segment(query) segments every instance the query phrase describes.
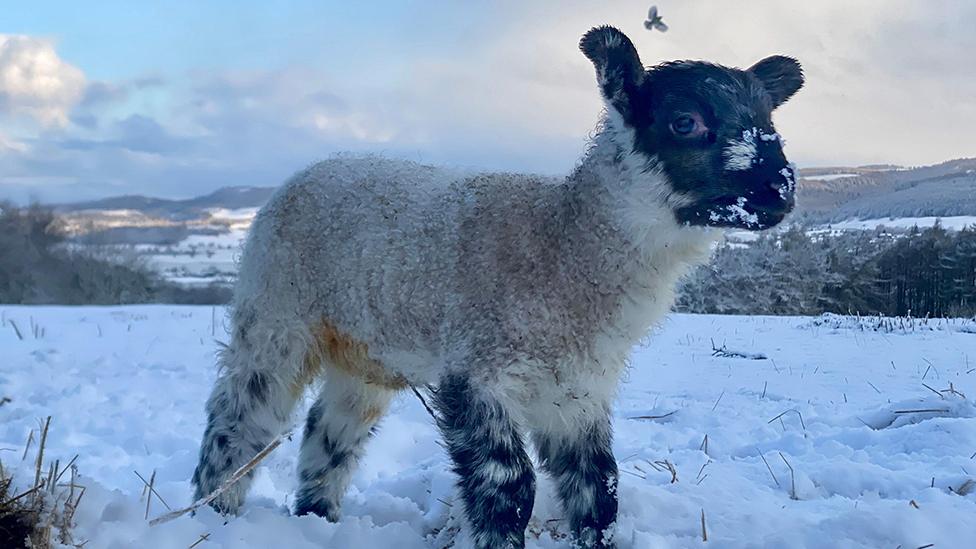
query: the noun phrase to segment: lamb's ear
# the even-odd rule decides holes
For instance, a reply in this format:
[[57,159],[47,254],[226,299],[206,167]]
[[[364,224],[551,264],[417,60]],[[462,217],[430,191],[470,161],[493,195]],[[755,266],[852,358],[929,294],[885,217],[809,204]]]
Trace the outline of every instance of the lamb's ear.
[[623,118],[629,125],[634,123],[634,113],[632,107],[633,100],[644,77],[644,70],[636,50],[630,39],[619,30],[610,26],[594,27],[584,35],[580,42],[580,49],[596,68],[597,80],[604,98]]
[[785,102],[802,87],[804,80],[802,68],[799,62],[794,58],[776,55],[765,58],[751,67],[748,71],[755,75],[763,84],[773,103],[773,109]]

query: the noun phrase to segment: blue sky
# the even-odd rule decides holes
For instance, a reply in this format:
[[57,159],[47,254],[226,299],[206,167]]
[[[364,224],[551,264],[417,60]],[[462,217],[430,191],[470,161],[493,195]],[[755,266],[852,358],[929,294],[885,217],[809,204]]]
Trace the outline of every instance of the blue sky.
[[631,1],[599,2],[229,2],[6,2],[0,26],[0,198],[71,200],[126,193],[176,197],[198,195],[226,185],[275,185],[308,163],[338,151],[365,151],[476,168],[562,173],[570,170],[601,110],[590,67],[575,45],[588,27],[604,23],[616,24],[633,38],[647,65],[674,58],[700,58],[744,67],[769,54],[784,53],[800,58],[807,72],[809,85],[777,114],[777,125],[789,142],[788,153],[802,165],[878,163],[925,164],[976,154],[970,129],[976,125],[974,35],[969,29],[976,16],[976,3],[950,0],[921,3],[898,0],[752,1],[731,5],[717,0],[659,0],[659,8],[672,28],[667,34],[649,33],[641,26],[648,5]]
[[[426,48],[438,48],[442,45],[421,39],[416,25],[438,25],[437,40],[458,40],[465,34],[478,30],[478,25],[457,28],[458,20],[452,20],[452,3],[286,1],[267,2],[215,0],[204,2],[181,0],[166,2],[124,2],[116,0],[101,0],[90,4],[71,1],[19,3],[4,7],[4,33],[55,38],[61,58],[83,68],[92,79],[109,80],[135,78],[150,72],[176,73],[196,69],[269,69],[290,65],[319,65],[326,61],[337,71],[377,58],[405,56]],[[361,47],[365,37],[371,41],[370,48]],[[458,15],[477,14],[474,9]]]

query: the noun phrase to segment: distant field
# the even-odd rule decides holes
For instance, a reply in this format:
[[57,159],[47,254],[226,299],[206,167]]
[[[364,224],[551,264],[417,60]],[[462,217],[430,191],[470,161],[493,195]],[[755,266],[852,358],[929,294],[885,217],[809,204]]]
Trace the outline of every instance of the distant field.
[[925,228],[934,226],[938,222],[944,228],[950,230],[960,230],[966,227],[976,227],[976,216],[951,216],[942,218],[931,216],[924,217],[886,218],[862,220],[848,220],[829,224],[831,228],[841,230],[871,230],[882,226],[889,229],[907,230],[913,227]]
[[[128,248],[147,261],[150,266],[169,280],[190,285],[203,285],[214,283],[228,284],[236,278],[236,262],[240,254],[248,223],[242,219],[229,232],[215,235],[199,234],[191,235],[175,244],[163,246],[151,245],[139,245]],[[914,217],[887,219],[851,220],[820,225],[821,229],[844,230],[870,230],[883,226],[890,230],[907,230],[914,226],[924,228],[933,226],[937,220],[948,230],[958,230],[964,227],[976,225],[976,216],[954,216],[945,218],[929,217]],[[732,231],[727,238],[736,243],[748,243],[758,238],[758,233],[747,231]]]

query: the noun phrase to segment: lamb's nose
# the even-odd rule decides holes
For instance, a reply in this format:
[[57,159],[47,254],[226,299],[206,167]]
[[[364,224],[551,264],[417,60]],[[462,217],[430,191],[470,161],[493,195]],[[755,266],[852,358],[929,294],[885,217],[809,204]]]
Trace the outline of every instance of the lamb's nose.
[[786,177],[778,177],[774,176],[769,178],[764,181],[765,186],[774,191],[779,191],[783,189],[788,187],[788,183]]
[[774,164],[767,162],[756,170],[756,183],[761,185],[761,188],[778,192],[786,190],[791,190],[793,186],[793,172],[789,167],[783,164]]
[[761,171],[759,179],[762,183],[763,187],[777,192],[792,191],[795,186],[795,175],[793,169],[787,161],[780,146],[776,143],[768,147],[763,156],[758,169]]

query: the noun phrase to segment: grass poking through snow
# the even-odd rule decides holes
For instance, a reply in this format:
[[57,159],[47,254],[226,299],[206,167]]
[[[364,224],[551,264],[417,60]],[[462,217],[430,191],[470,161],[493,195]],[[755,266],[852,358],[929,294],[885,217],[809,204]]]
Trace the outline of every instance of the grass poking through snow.
[[[33,474],[33,484],[26,488],[18,482],[14,471],[0,463],[0,541],[6,549],[48,549],[58,546],[81,547],[85,543],[76,543],[72,535],[75,514],[86,489],[77,483],[76,455],[63,468],[59,460],[44,462],[44,454],[51,422],[50,416],[42,423]],[[24,452],[24,460],[34,437],[32,430]]]

